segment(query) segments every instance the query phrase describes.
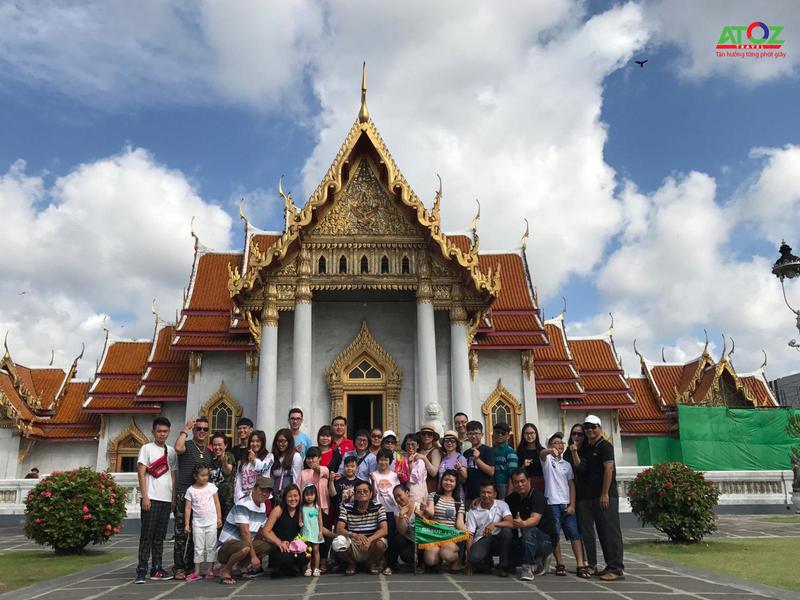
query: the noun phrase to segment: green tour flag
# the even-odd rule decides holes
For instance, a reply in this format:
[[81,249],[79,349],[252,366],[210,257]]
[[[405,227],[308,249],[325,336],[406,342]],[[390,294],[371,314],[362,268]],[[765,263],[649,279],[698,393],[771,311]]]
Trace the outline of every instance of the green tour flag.
[[415,520],[415,542],[419,548],[426,548],[433,547],[449,543],[456,543],[468,539],[470,534],[464,531],[442,525],[436,522],[425,519],[418,516]]

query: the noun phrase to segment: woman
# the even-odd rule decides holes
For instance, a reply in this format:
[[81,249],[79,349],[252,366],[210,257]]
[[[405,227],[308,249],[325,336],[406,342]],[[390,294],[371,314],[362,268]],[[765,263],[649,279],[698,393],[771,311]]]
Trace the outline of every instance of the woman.
[[317,438],[317,446],[322,452],[320,462],[321,466],[327,467],[332,472],[337,472],[341,464],[342,456],[339,448],[333,448],[332,443],[332,431],[331,427],[326,425],[321,427],[318,431]]
[[271,473],[274,483],[274,496],[280,498],[284,490],[293,483],[298,482],[303,468],[303,460],[301,454],[297,452],[293,440],[293,434],[289,428],[279,429],[273,440],[272,449],[274,460]]
[[395,517],[396,535],[391,539],[388,550],[388,566],[383,570],[383,575],[392,575],[392,569],[397,567],[398,557],[408,566],[416,565],[414,553],[415,549],[414,534],[415,520],[417,516],[423,516],[421,507],[425,504],[414,501],[410,493],[409,484],[403,483],[394,488],[393,493],[398,508]]
[[[408,464],[405,456],[402,452],[398,451],[397,444],[397,436],[393,431],[387,430],[382,441],[382,448],[390,452],[391,454],[390,466],[392,471],[396,474],[400,483],[408,481]],[[376,455],[376,459],[380,454],[380,450]]]
[[420,445],[419,456],[426,458],[427,479],[426,477],[427,492],[430,493],[436,491],[438,484],[438,475],[442,454],[438,441],[440,436],[432,424],[424,424],[418,433]]
[[520,467],[524,468],[531,481],[532,486],[538,493],[545,494],[545,489],[544,479],[540,457],[540,453],[545,449],[540,442],[538,429],[533,423],[527,423],[523,426],[521,440],[517,448],[517,453]]
[[271,571],[271,576],[275,578],[284,575],[294,576],[301,574],[309,559],[305,552],[293,553],[289,551],[289,543],[299,535],[301,528],[301,495],[299,487],[295,484],[290,484],[285,490],[283,499],[280,504],[273,509],[264,528],[264,537],[276,547],[269,553],[269,564]]
[[[455,494],[458,476],[454,470],[447,470],[442,474],[438,492],[429,494],[424,511],[425,516],[445,526],[466,531],[463,504]],[[455,542],[449,542],[441,545],[425,548],[424,553],[425,564],[432,569],[440,564],[446,564],[453,573],[460,572],[459,548]]]
[[581,523],[593,522],[590,514],[592,510],[591,499],[586,496],[585,473],[581,466],[581,458],[586,446],[585,434],[582,424],[578,423],[572,426],[569,437],[567,450],[563,458],[572,465],[573,469],[576,498],[576,515],[584,548],[584,554],[589,567],[584,567],[591,574],[596,574],[597,554],[595,534],[593,527],[580,527]]
[[410,433],[404,437],[401,448],[407,465],[408,475],[407,485],[408,491],[411,495],[412,502],[423,504],[426,500],[428,495],[427,482],[428,471],[427,464],[431,461],[423,454],[417,452],[420,445],[419,440],[416,434]]
[[255,430],[249,435],[247,444],[248,452],[244,454],[238,464],[234,486],[234,503],[249,495],[258,477],[264,475],[268,475],[274,461],[274,457],[267,449],[265,432],[260,430]]
[[442,439],[443,455],[439,467],[440,487],[441,485],[441,478],[444,473],[451,470],[456,474],[457,478],[455,494],[459,500],[463,500],[463,485],[467,479],[467,460],[459,451],[461,445],[459,440],[455,431],[450,430],[445,432]]

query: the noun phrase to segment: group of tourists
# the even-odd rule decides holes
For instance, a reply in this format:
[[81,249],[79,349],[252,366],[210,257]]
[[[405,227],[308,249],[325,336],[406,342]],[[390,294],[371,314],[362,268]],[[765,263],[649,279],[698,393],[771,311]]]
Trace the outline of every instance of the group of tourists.
[[[153,422],[153,441],[139,449],[138,476],[141,494],[141,534],[135,584],[151,580],[214,580],[233,585],[238,577],[317,575],[336,572],[352,575],[360,570],[389,576],[400,567],[417,572],[438,571],[496,574],[504,578],[519,571],[520,579],[529,581],[550,571],[553,557],[555,576],[568,575],[559,542],[562,530],[576,558],[575,573],[579,578],[612,581],[624,578],[613,447],[603,434],[601,419],[593,415],[573,426],[567,438],[559,431],[543,442],[534,423],[525,423],[516,449],[509,444],[511,429],[505,422],[493,425],[491,445],[484,443],[483,424],[460,412],[454,416],[454,429],[440,433],[432,423],[400,438],[393,430],[360,430],[348,439],[346,418],[338,416],[317,431],[316,444],[302,431],[303,413],[298,407],[290,410],[287,427],[278,430],[269,446],[265,432],[257,429],[248,417],[236,422],[236,440],[230,445],[224,433],[210,432],[207,417],[191,418],[169,446],[170,420],[158,416]],[[172,573],[163,569],[163,544],[172,512],[176,526]],[[433,543],[419,543],[419,531],[432,525],[450,534]],[[598,572],[595,530],[607,565]]]

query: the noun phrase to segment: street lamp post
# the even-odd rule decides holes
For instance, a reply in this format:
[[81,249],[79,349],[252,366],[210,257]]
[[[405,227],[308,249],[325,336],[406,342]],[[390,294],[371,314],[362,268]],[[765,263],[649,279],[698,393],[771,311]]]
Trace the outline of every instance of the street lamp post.
[[[796,315],[796,326],[800,334],[800,311],[792,307],[788,301],[786,294],[784,282],[785,279],[793,279],[800,276],[800,257],[793,255],[791,247],[783,240],[779,250],[780,256],[773,265],[772,272],[779,279],[781,283],[784,300],[787,306]],[[800,344],[795,338],[789,341],[788,345],[800,351]]]

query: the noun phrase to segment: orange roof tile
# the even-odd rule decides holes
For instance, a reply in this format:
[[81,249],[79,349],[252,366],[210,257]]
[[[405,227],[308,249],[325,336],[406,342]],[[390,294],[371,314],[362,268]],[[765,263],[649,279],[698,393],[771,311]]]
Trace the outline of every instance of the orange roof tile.
[[536,364],[534,361],[534,371],[537,383],[540,381],[565,381],[563,380],[578,382],[577,374],[570,365],[565,364],[561,365],[543,364]]
[[150,354],[148,358],[148,364],[163,363],[182,363],[188,359],[188,352],[177,349],[171,346],[175,330],[175,326],[170,325],[160,327],[157,333],[155,343],[151,348]]
[[575,361],[576,366],[581,373],[591,371],[614,372],[622,372],[621,368],[609,341],[605,339],[593,339],[581,338],[571,339],[567,338],[570,350]]
[[188,333],[215,334],[227,334],[230,326],[230,318],[228,314],[216,315],[190,315],[184,317],[179,324],[178,333],[184,335]]
[[521,256],[513,253],[491,255],[487,254],[479,255],[479,264],[482,272],[487,273],[490,268],[496,272],[497,264],[501,264],[501,291],[492,305],[492,309],[505,310],[535,309],[525,267]]
[[666,406],[675,404],[675,391],[681,379],[684,367],[683,365],[669,364],[658,364],[648,363],[650,373],[660,393],[662,403]]
[[55,368],[43,368],[41,369],[30,369],[30,374],[34,384],[36,393],[41,399],[42,405],[42,409],[47,410],[51,408],[57,394],[67,374],[61,369]]
[[582,398],[585,394],[579,389],[577,381],[574,383],[554,383],[542,382],[536,381],[536,389],[537,397],[550,398],[565,398],[575,396],[579,396]]
[[105,395],[124,396],[135,394],[141,382],[136,379],[117,379],[109,377],[99,377],[92,386],[90,393],[92,397]]
[[83,407],[83,411],[100,413],[107,412],[134,412],[159,413],[161,409],[159,404],[152,404],[141,402],[136,402],[131,394],[131,398],[96,397],[92,396],[89,404]]
[[209,350],[218,349],[223,350],[227,349],[234,350],[248,350],[254,348],[254,344],[249,337],[241,336],[236,337],[190,336],[177,336],[172,346],[186,349]]
[[21,419],[28,421],[35,419],[35,416],[26,404],[19,396],[14,386],[10,375],[4,371],[0,371],[0,391],[18,412]]
[[150,350],[150,341],[116,341],[109,344],[103,357],[98,372],[98,376],[131,375],[141,376],[145,366]]
[[169,385],[148,384],[141,386],[137,393],[136,400],[140,402],[145,401],[165,400],[169,401],[180,400],[185,400],[187,392],[187,385]]
[[447,234],[446,237],[451,241],[464,253],[468,252],[470,247],[471,247],[472,241],[471,237],[465,234]]
[[778,403],[761,374],[755,374],[751,375],[743,375],[739,377],[743,385],[751,396],[757,399],[757,405],[761,407],[769,407],[778,406]]
[[155,384],[159,383],[184,384],[188,381],[188,364],[184,367],[164,367],[160,366],[148,368],[142,379],[143,383]]
[[82,411],[82,406],[87,398],[90,382],[82,381],[73,381],[68,383],[66,392],[57,409],[49,422],[53,424],[84,424],[99,427],[99,418],[95,415],[88,415]]
[[99,417],[98,420],[98,426],[93,426],[81,428],[65,427],[57,427],[53,428],[37,425],[32,428],[31,437],[47,441],[69,442],[72,441],[86,441],[95,440],[99,435]]
[[587,392],[583,398],[577,399],[569,399],[561,404],[561,409],[579,409],[588,407],[597,408],[621,408],[629,406],[633,404],[633,398],[628,393],[603,393],[605,394]]
[[503,314],[499,312],[493,312],[491,318],[492,325],[496,331],[508,331],[525,332],[542,331],[542,326],[535,313],[525,314]]
[[564,334],[562,328],[555,324],[549,322],[545,324],[545,330],[550,343],[546,346],[541,346],[533,349],[534,363],[550,361],[567,362],[574,366],[574,362],[568,352]]
[[608,375],[593,375],[589,373],[580,372],[581,381],[587,392],[594,391],[621,391],[623,394],[629,392],[628,387],[622,374],[616,376]]
[[241,264],[243,257],[242,253],[213,253],[209,252],[199,256],[196,262],[196,269],[192,276],[187,304],[183,309],[188,310],[219,311],[229,315],[231,300],[227,285],[228,281],[228,267],[229,263],[233,266]]
[[654,395],[649,381],[643,376],[639,377],[632,377],[628,380],[636,401],[632,407],[619,409],[619,421],[622,435],[668,434],[672,425],[670,418],[660,407]]
[[692,383],[701,361],[702,357],[698,357],[698,358],[685,364],[682,371],[680,380],[676,386],[679,393],[683,393],[687,391]]

